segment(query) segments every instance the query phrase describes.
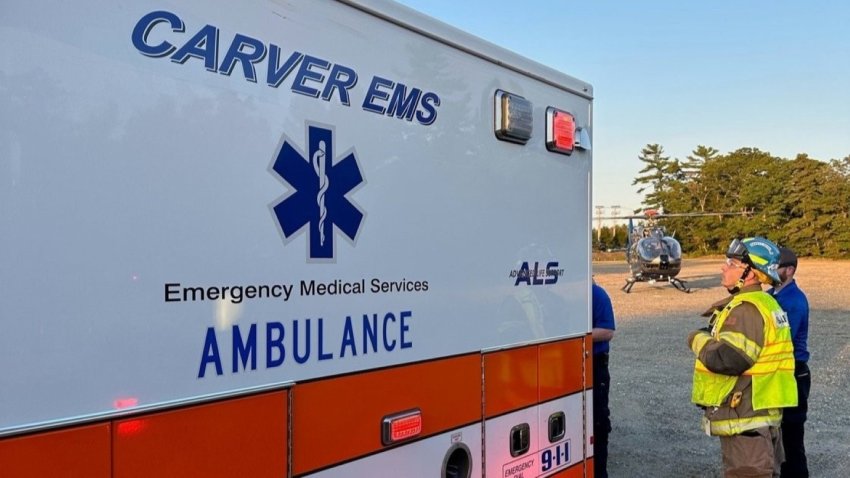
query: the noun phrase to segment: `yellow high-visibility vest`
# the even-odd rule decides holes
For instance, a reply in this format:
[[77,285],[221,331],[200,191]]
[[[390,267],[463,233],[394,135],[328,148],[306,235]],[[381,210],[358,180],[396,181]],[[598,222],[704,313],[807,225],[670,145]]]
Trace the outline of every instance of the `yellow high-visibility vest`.
[[[797,391],[794,370],[795,366],[790,327],[785,313],[772,296],[763,292],[755,291],[736,295],[717,315],[712,332],[712,337],[726,342],[743,351],[756,363],[743,374],[752,377],[752,410],[778,409],[797,405]],[[696,404],[709,407],[718,407],[725,402],[734,388],[739,376],[720,375],[711,371],[697,358],[694,370],[692,400]],[[751,303],[758,309],[763,319],[764,345],[760,346],[741,333],[721,330],[732,309],[743,302]],[[729,423],[712,423],[712,435],[732,434],[766,425],[778,425],[782,414],[777,411],[766,416],[752,417],[743,417],[733,420],[722,420]],[[698,353],[708,340],[704,340],[701,344],[693,343],[694,351]]]

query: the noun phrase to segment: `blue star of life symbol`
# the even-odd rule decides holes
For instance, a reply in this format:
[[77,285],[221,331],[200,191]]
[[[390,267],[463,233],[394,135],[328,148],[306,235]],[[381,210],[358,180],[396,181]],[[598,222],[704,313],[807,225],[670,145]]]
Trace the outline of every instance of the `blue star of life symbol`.
[[334,155],[333,130],[313,125],[308,125],[307,142],[308,150],[305,156],[289,141],[285,140],[272,165],[273,171],[291,187],[294,191],[272,208],[286,242],[309,224],[309,259],[330,260],[335,259],[334,226],[354,243],[364,216],[362,211],[345,196],[364,182],[354,151],[350,151],[337,161],[333,161]]

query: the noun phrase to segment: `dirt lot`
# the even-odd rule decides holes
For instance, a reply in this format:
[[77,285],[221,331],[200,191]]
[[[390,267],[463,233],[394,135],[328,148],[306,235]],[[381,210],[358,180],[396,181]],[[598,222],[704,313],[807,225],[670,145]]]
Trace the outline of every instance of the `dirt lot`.
[[[626,275],[625,262],[594,262],[595,280],[609,291],[614,306],[618,329],[611,347],[610,370],[612,378],[611,399],[613,430],[610,440],[609,473],[613,477],[722,477],[718,438],[705,436],[699,427],[700,411],[689,402],[693,356],[686,343],[689,331],[705,325],[705,319],[698,315],[712,303],[728,295],[720,285],[721,258],[686,260],[680,276],[694,290],[688,295],[665,283],[638,283],[629,295],[620,291]],[[850,262],[801,259],[797,276],[799,285],[808,295],[810,306],[809,348],[811,355],[812,385],[806,429],[806,443],[811,477],[837,477],[850,476],[850,303]]]

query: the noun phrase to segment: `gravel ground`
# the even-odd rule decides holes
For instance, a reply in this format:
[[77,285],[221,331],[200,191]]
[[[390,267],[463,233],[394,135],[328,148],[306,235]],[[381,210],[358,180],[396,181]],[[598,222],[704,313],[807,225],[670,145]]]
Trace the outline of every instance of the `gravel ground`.
[[[594,262],[595,281],[609,292],[615,309],[617,332],[611,346],[610,369],[612,380],[610,397],[613,427],[609,449],[609,472],[612,477],[722,477],[718,438],[705,436],[699,426],[701,412],[690,401],[693,354],[687,347],[686,338],[690,331],[705,325],[705,319],[698,315],[712,303],[728,295],[720,285],[721,258],[687,260],[679,276],[693,288],[690,294],[681,293],[666,283],[637,283],[629,295],[620,291],[627,273],[625,263]],[[812,477],[850,477],[850,331],[850,262],[801,258],[797,275],[798,284],[807,294],[810,304],[809,348],[811,355],[812,384],[806,433],[807,456]]]

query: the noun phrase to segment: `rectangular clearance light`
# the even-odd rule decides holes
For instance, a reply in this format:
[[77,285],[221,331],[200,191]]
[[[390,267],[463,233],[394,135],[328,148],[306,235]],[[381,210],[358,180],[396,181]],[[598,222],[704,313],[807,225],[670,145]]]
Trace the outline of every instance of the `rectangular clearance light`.
[[576,134],[575,120],[572,114],[549,106],[546,111],[546,145],[548,150],[568,155],[573,152],[575,144],[575,132]]
[[382,442],[385,446],[416,437],[422,432],[422,415],[419,409],[412,410],[389,416],[383,418],[382,427]]
[[533,123],[533,117],[532,119],[533,108],[531,102],[520,96],[506,92],[501,90],[497,90],[495,96],[495,134],[498,139],[521,144],[525,144],[532,137]]

